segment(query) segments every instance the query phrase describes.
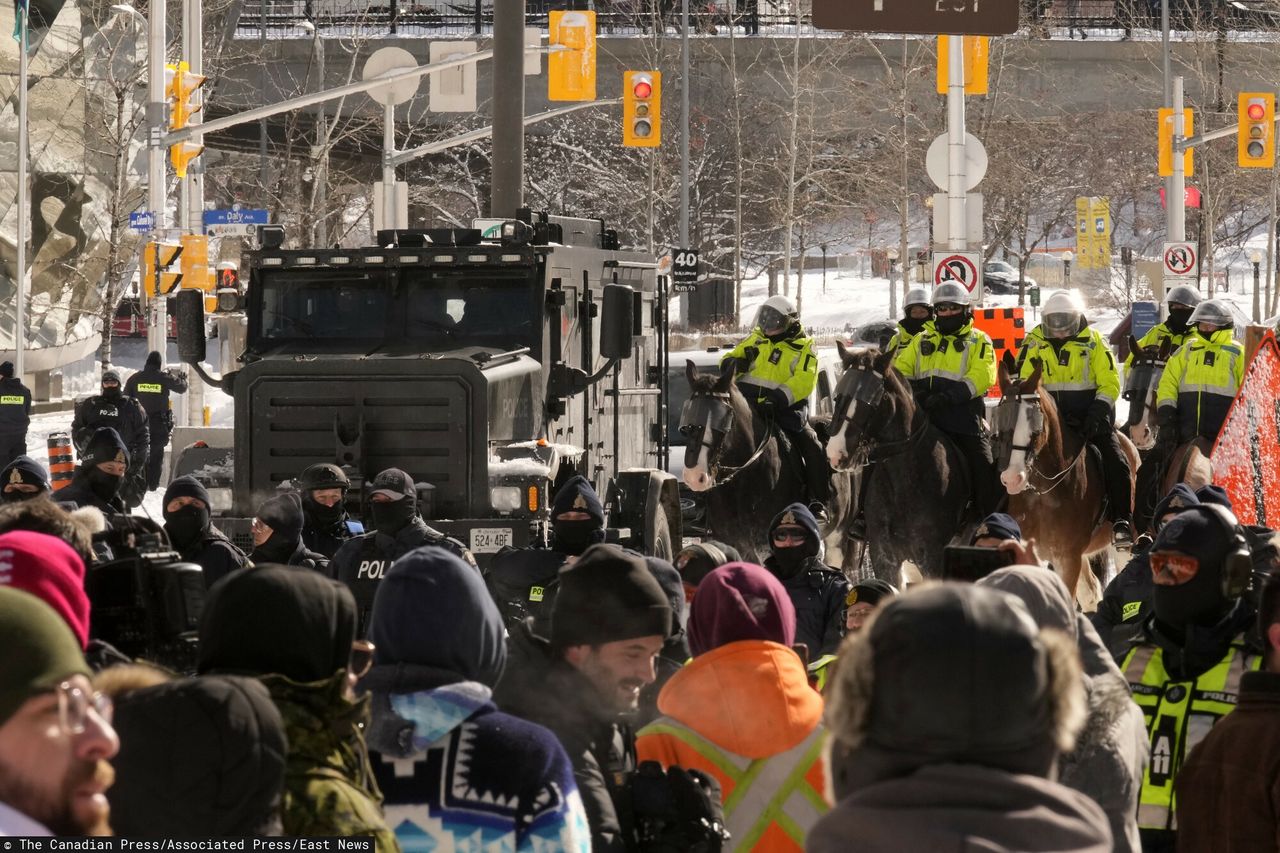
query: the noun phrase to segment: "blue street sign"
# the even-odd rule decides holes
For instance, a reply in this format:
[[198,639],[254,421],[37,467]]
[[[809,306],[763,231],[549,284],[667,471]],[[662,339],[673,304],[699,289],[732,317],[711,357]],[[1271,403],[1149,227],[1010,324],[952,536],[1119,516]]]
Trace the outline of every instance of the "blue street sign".
[[1140,301],[1132,303],[1132,313],[1131,334],[1139,340],[1160,322],[1159,307],[1156,302],[1146,301]]
[[148,233],[154,229],[154,216],[152,212],[148,211],[136,211],[129,214],[129,228],[135,232],[144,233]]
[[261,209],[218,209],[216,210],[206,210],[203,215],[203,221],[206,226],[213,225],[268,225],[268,211]]

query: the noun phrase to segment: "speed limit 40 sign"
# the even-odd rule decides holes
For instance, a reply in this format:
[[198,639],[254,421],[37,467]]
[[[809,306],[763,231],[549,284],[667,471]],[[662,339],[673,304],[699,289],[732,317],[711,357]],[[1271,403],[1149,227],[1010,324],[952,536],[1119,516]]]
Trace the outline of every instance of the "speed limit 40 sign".
[[699,271],[699,254],[697,249],[674,249],[672,253],[672,287],[675,292],[690,292],[696,289]]

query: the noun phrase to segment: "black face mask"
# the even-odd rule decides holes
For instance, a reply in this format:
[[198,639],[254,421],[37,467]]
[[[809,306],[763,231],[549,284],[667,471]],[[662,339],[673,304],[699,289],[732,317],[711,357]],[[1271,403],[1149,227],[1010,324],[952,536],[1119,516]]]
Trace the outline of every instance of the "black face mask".
[[335,525],[343,519],[345,512],[342,500],[331,507],[316,501],[308,494],[302,498],[303,510],[316,527],[327,527]]
[[603,541],[603,532],[598,522],[591,519],[581,519],[579,520],[555,520],[552,524],[556,550],[569,555],[580,555],[591,545]]
[[779,579],[785,580],[791,578],[799,573],[810,554],[810,549],[804,545],[799,545],[790,547],[774,548],[771,562],[775,565],[774,572]]
[[110,474],[95,466],[87,472],[87,481],[92,492],[102,501],[109,502],[115,498],[124,477]]
[[207,507],[198,507],[194,505],[186,505],[173,512],[165,511],[165,529],[171,544],[181,550],[197,542],[206,531],[210,522],[210,514]]
[[263,543],[255,548],[250,557],[257,563],[287,563],[297,549],[299,544],[298,539],[286,539],[279,531],[273,531],[270,537]]
[[1154,585],[1152,595],[1152,603],[1155,616],[1161,623],[1180,631],[1190,626],[1209,627],[1215,625],[1234,603],[1223,596],[1220,571],[1203,566],[1194,578],[1179,586]]
[[1188,327],[1188,321],[1193,311],[1190,307],[1185,309],[1170,310],[1165,324],[1168,329],[1175,334],[1181,334],[1185,333]]
[[103,387],[102,392],[103,397],[109,400],[115,400],[121,397],[121,390],[119,386],[113,387]]
[[954,334],[960,330],[968,321],[968,316],[964,313],[954,315],[950,315],[943,317],[938,317],[935,321],[935,327],[941,334]]
[[17,503],[35,498],[48,493],[44,490],[33,492],[27,492],[16,490],[0,493],[0,499],[5,503]]
[[922,330],[925,323],[928,322],[929,317],[921,318],[917,318],[905,317],[900,322],[900,326],[911,335],[917,334]]
[[386,535],[393,536],[409,523],[416,513],[416,507],[415,502],[406,497],[399,500],[383,502],[375,502],[371,504],[371,511],[373,526],[375,531]]

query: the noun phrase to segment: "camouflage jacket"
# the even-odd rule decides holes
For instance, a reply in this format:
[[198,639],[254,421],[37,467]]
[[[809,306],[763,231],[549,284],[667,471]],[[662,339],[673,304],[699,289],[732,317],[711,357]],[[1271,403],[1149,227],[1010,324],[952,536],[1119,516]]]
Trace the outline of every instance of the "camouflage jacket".
[[345,696],[345,671],[328,680],[309,683],[297,683],[277,674],[262,677],[283,717],[289,744],[282,810],[283,834],[293,836],[373,836],[378,853],[401,853],[394,832],[386,824],[381,808],[382,796],[374,779],[362,731],[370,717],[368,696],[355,701]]

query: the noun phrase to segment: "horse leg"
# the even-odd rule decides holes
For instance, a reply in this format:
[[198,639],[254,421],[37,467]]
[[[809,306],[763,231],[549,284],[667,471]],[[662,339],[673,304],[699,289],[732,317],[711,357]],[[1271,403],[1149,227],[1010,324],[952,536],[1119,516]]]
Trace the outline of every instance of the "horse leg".
[[1102,588],[1098,579],[1089,568],[1087,558],[1081,557],[1078,562],[1076,570],[1077,580],[1075,587],[1075,598],[1082,611],[1087,612],[1096,611],[1102,597]]

